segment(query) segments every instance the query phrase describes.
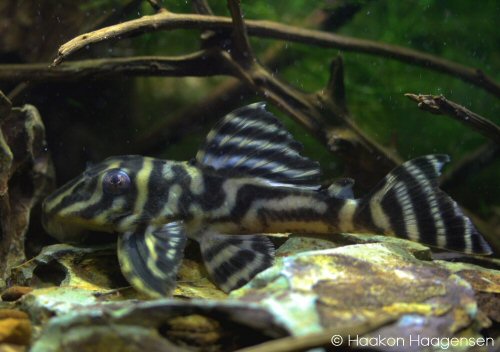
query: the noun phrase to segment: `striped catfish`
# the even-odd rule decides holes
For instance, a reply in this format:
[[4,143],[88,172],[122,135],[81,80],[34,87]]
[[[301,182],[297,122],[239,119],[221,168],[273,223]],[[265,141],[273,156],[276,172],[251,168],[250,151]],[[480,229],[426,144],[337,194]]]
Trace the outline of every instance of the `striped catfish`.
[[118,258],[123,275],[136,289],[156,297],[170,295],[176,283],[176,274],[181,263],[187,237],[200,243],[203,261],[214,282],[226,292],[242,286],[273,262],[274,248],[269,239],[261,234],[295,232],[330,235],[338,232],[381,233],[465,253],[490,254],[491,249],[455,202],[439,188],[437,179],[443,165],[450,160],[447,155],[428,155],[406,162],[392,171],[369,193],[361,198],[354,198],[352,190],[353,181],[345,178],[325,189],[319,186],[320,172],[318,163],[300,155],[301,146],[271,113],[267,112],[263,103],[257,103],[239,109],[225,116],[210,132],[194,160],[187,162],[170,161],[133,155],[113,157],[89,168],[80,176],[63,186],[43,202],[43,223],[47,232],[60,240],[70,236],[83,236],[89,231],[116,233],[118,238]]

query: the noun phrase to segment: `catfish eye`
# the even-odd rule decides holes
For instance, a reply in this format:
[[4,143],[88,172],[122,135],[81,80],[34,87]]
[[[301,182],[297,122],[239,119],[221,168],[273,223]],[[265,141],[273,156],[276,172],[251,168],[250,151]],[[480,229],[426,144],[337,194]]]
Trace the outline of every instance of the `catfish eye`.
[[122,170],[111,170],[104,176],[103,181],[103,191],[108,194],[119,195],[124,193],[131,187],[131,182],[130,178],[128,174]]

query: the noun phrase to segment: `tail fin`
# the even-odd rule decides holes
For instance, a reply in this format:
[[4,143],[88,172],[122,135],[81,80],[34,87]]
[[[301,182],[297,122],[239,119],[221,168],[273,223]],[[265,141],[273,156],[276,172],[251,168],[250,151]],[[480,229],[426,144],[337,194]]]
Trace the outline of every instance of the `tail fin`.
[[472,223],[462,212],[455,201],[444,192],[438,188],[438,179],[442,166],[450,160],[447,155],[427,155],[406,162],[392,171],[365,197],[361,201],[354,216],[354,222],[367,230],[374,230],[430,245],[467,253],[482,254],[491,254],[492,250]]

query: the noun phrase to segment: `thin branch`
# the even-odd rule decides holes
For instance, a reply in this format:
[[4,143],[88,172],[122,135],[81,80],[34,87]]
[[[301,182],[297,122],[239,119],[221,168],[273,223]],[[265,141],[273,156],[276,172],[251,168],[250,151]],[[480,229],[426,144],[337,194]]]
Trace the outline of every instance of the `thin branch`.
[[[266,68],[256,61],[249,70],[243,67],[227,52],[221,52],[220,57],[234,76],[238,77],[245,83],[261,94],[267,100],[272,102],[284,112],[303,125],[334,153],[343,157],[355,175],[366,174],[371,174],[371,182],[364,185],[372,185],[375,177],[382,178],[384,174],[397,165],[401,163],[401,159],[394,153],[388,150],[364,133],[356,124],[343,107],[337,106],[333,100],[322,91],[314,94],[307,94],[283,82]],[[375,160],[377,165],[372,165]],[[333,81],[339,81],[336,77]]]
[[[88,25],[82,24],[81,31],[91,31],[105,26],[109,26],[117,22],[118,22],[129,14],[136,12],[143,0],[130,0],[122,6],[101,16],[94,20]],[[10,99],[15,102],[20,96],[21,98],[23,94],[30,89],[34,88],[34,84],[27,82],[21,82],[13,88],[9,93]],[[44,54],[41,60],[48,60],[52,54],[52,50],[49,52]]]
[[459,162],[454,164],[450,167],[447,170],[440,179],[440,186],[445,190],[455,187],[461,187],[467,178],[474,174],[478,173],[482,169],[490,165],[496,160],[499,160],[500,154],[500,145],[493,142],[489,142],[464,156]]
[[209,15],[214,15],[214,14],[211,8],[206,0],[192,0],[192,5],[196,13],[200,14]]
[[[192,0],[192,6],[194,11],[199,14],[204,15],[214,16],[214,13],[209,4],[207,0]],[[206,30],[201,32],[200,37],[200,46],[202,49],[212,47],[212,40],[217,37],[218,32],[211,30]]]
[[229,80],[214,88],[202,101],[198,102],[194,105],[187,105],[179,111],[172,114],[162,120],[156,125],[150,127],[140,135],[130,145],[131,148],[129,153],[134,153],[151,155],[159,152],[164,149],[166,145],[174,144],[188,133],[192,133],[193,126],[200,125],[200,121],[207,123],[211,120],[217,119],[230,109],[238,107],[242,96],[247,96],[254,91],[239,81],[233,80]]
[[[484,74],[481,70],[469,67],[444,59],[408,48],[318,31],[285,25],[270,21],[246,20],[248,35],[292,41],[329,48],[333,48],[376,55],[395,59],[410,64],[420,66],[453,76],[475,85],[495,95],[500,98],[500,85],[491,78]],[[120,38],[139,35],[143,33],[160,30],[171,30],[175,29],[228,30],[232,27],[231,19],[226,17],[191,14],[176,14],[168,12],[164,12],[122,23],[78,36],[61,46],[57,57],[54,61],[55,66],[77,51],[99,42]]]
[[233,23],[232,44],[233,47],[232,58],[247,69],[253,65],[256,60],[251,47],[247,33],[247,29],[243,17],[241,7],[240,0],[228,0],[228,6]]
[[90,31],[107,26],[113,25],[123,19],[128,14],[135,13],[139,9],[141,4],[144,0],[131,0],[122,6],[112,10],[99,17],[84,27],[80,28],[81,31]]
[[6,97],[2,91],[0,91],[0,120],[6,118],[10,112],[12,107],[12,104],[10,100]]
[[14,64],[0,65],[0,81],[42,81],[46,82],[98,77],[101,79],[119,76],[170,76],[174,77],[183,76],[202,76],[227,75],[231,73],[219,64],[214,58],[210,51],[201,51],[189,55],[170,57],[160,57],[152,56],[106,59],[97,59],[67,62],[55,67],[50,67],[46,64]]
[[165,7],[160,4],[161,0],[160,1],[156,0],[147,0],[147,1],[153,9],[154,11],[158,13],[165,12],[167,11]]
[[325,90],[323,94],[329,97],[337,106],[347,112],[346,96],[343,78],[343,61],[340,56],[332,60],[330,67],[330,76]]
[[25,81],[23,81],[15,86],[8,94],[8,98],[13,102],[16,102],[17,99],[25,93],[25,92],[33,87],[33,84],[29,82]]
[[420,109],[439,115],[444,114],[449,116],[459,121],[468,127],[475,130],[500,145],[500,127],[491,121],[473,112],[458,104],[447,99],[441,95],[440,96],[424,95],[408,93],[404,95],[411,100],[417,102]]

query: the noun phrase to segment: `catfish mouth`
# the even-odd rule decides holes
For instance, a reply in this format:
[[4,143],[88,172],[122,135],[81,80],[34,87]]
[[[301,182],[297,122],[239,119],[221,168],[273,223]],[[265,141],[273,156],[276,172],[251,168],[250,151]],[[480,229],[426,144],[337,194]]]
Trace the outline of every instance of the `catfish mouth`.
[[48,218],[47,214],[43,214],[42,219],[42,224],[46,232],[52,237],[63,243],[78,244],[99,244],[108,243],[116,241],[116,237],[111,229],[92,225],[89,221],[88,226],[83,226],[84,221],[81,220],[73,222],[69,219],[65,218],[63,219],[59,219],[52,217]]

